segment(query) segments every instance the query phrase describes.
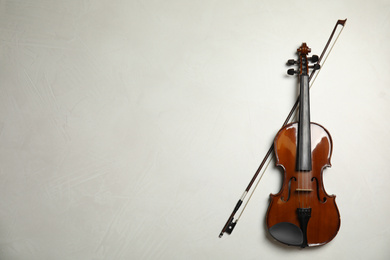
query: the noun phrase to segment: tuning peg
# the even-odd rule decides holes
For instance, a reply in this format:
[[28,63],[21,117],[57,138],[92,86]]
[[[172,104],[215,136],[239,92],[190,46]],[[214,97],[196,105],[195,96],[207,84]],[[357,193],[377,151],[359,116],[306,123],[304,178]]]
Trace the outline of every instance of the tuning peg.
[[321,66],[319,64],[315,64],[311,66],[308,67],[311,68],[314,70],[316,70],[320,69]]
[[287,63],[289,65],[293,65],[297,63],[298,62],[292,59],[288,60]]
[[289,75],[293,75],[297,73],[298,72],[293,69],[289,69],[288,71],[287,69],[287,74]]
[[319,59],[320,58],[316,55],[313,55],[310,59],[310,61],[314,63],[318,61]]

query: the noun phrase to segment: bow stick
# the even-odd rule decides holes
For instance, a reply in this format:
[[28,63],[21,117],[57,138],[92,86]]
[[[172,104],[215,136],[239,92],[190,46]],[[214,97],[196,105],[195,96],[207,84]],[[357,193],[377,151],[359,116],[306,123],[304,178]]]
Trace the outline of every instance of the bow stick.
[[[219,235],[220,239],[224,233],[231,234],[235,226],[249,201],[249,199],[245,205],[244,208],[241,212],[240,216],[234,222],[234,217],[238,210],[241,206],[245,198],[252,186],[254,182],[257,178],[261,170],[264,166],[269,157],[274,149],[274,145],[273,142],[261,163],[258,168],[247,187],[239,200],[233,210],[227,221]],[[338,20],[329,38],[328,42],[327,42],[321,55],[318,59],[317,64],[321,66],[320,63],[324,56],[333,37],[338,25],[341,25],[343,29],[347,19],[343,20]],[[284,122],[282,127],[288,123],[295,112],[299,104],[299,95],[289,114]],[[309,78],[309,82],[315,74],[316,69],[311,72]],[[338,38],[342,31],[341,30],[332,46],[330,51],[331,51]],[[262,177],[265,171],[265,169],[257,183],[255,188],[256,188]],[[324,64],[330,52],[329,52],[324,61],[322,65]],[[254,189],[249,197],[251,197],[255,189]],[[266,166],[268,167],[269,162]],[[317,72],[316,78],[318,74]]]

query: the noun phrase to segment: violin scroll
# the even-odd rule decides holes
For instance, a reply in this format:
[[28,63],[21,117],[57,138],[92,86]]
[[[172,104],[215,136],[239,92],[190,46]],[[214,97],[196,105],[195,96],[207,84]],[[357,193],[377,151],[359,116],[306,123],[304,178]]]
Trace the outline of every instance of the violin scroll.
[[[311,50],[307,45],[306,43],[302,43],[302,44],[297,50],[299,56],[298,60],[290,59],[287,61],[287,65],[298,65],[299,67],[299,71],[294,69],[289,69],[286,74],[291,75],[298,74],[300,75],[309,73],[309,69],[313,69],[313,71],[320,69],[320,65],[318,63],[320,58],[316,55],[310,56],[312,57],[307,57],[307,56],[311,51]],[[313,65],[308,66],[308,62],[315,63],[317,63]]]

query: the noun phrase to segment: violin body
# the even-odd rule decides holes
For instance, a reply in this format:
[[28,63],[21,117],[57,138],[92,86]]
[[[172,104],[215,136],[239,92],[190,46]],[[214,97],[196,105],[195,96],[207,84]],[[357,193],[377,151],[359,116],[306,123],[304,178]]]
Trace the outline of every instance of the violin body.
[[334,195],[329,195],[325,192],[322,175],[325,168],[331,166],[330,160],[332,151],[332,140],[330,135],[326,129],[319,125],[314,123],[310,123],[311,137],[311,147],[312,169],[309,171],[296,171],[297,145],[298,122],[287,125],[281,129],[275,137],[274,146],[276,157],[276,164],[284,169],[283,185],[279,193],[270,195],[270,203],[266,217],[266,224],[271,235],[277,240],[286,244],[304,247],[322,245],[332,240],[336,235],[340,226],[340,215],[336,204]]
[[334,195],[328,195],[325,191],[323,183],[323,170],[331,165],[330,161],[332,150],[332,141],[329,132],[323,127],[310,121],[309,82],[309,68],[318,69],[319,66],[309,66],[309,62],[315,62],[318,58],[307,57],[311,49],[304,42],[297,51],[300,59],[289,63],[298,65],[300,71],[289,70],[290,74],[299,74],[300,90],[299,118],[297,123],[288,124],[279,131],[274,140],[274,147],[277,165],[282,167],[284,171],[283,184],[279,193],[270,195],[271,199],[266,218],[267,227],[270,234],[277,240],[285,244],[304,247],[322,245],[327,243],[335,237],[340,227],[340,217]]

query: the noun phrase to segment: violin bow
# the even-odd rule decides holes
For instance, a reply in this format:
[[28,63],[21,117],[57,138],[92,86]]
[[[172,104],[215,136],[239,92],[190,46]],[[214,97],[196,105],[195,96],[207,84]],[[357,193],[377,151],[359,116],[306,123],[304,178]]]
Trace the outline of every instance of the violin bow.
[[[250,189],[257,178],[260,172],[263,168],[271,154],[274,149],[274,145],[273,142],[255,173],[244,192],[235,206],[233,210],[226,223],[222,229],[219,235],[220,239],[224,233],[231,234],[246,207],[256,188],[264,174],[271,160],[270,159],[266,167],[251,194],[249,198],[239,216],[235,221],[234,218],[235,215],[241,206]],[[318,59],[317,64],[321,67],[323,66],[326,60],[342,31],[347,20],[347,19],[343,20],[338,20],[322,52],[320,57]],[[299,95],[296,101],[286,119],[284,122],[282,127],[289,123],[290,119],[294,115],[299,104]],[[325,59],[321,66],[320,64],[331,42],[336,30],[339,25],[343,26],[342,27]],[[314,75],[314,74],[317,69],[316,69],[311,72],[309,79],[309,83]],[[310,86],[311,87],[314,82],[316,78],[315,77]],[[319,72],[315,75],[317,76]]]

